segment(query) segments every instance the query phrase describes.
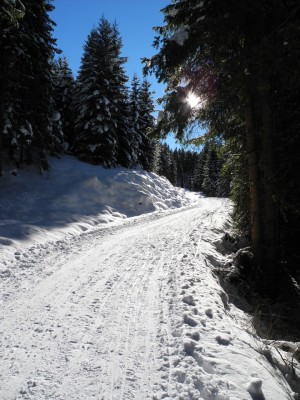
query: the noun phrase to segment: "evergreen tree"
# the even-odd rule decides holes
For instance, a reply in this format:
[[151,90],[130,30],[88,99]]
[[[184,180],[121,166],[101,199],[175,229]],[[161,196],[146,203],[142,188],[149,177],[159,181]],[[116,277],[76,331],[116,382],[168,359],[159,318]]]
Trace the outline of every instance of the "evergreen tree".
[[25,8],[23,4],[20,0],[19,1],[11,0],[2,0],[2,2],[0,6],[0,24],[4,23],[9,26],[13,26],[17,27],[19,23],[19,20],[24,17],[25,12]]
[[174,161],[176,165],[177,177],[176,181],[178,186],[185,188],[189,190],[194,190],[194,172],[196,165],[196,153],[186,150],[182,149],[176,150],[173,155]]
[[75,81],[71,70],[65,57],[61,57],[53,62],[52,75],[53,73],[54,93],[53,95],[54,99],[54,106],[56,113],[56,117],[61,124],[61,128],[65,144],[66,150],[70,150],[74,142],[74,120],[75,118],[73,108],[73,99],[75,87]]
[[11,133],[13,126],[13,111],[12,104],[17,101],[15,94],[16,88],[18,85],[16,78],[16,70],[15,66],[19,53],[18,40],[19,34],[18,30],[19,22],[25,15],[25,7],[21,1],[17,2],[10,0],[3,0],[0,7],[0,100],[0,176],[2,175],[3,159],[6,155],[8,157],[7,151],[12,159],[13,157],[14,139]]
[[165,177],[169,180],[170,180],[171,172],[171,151],[169,146],[165,143],[164,143],[162,144],[161,145],[160,156],[158,174]]
[[204,146],[200,154],[198,155],[195,166],[193,178],[194,184],[194,190],[202,192],[203,190],[204,169],[204,162],[207,150],[207,146]]
[[31,161],[37,154],[44,169],[49,167],[46,158],[46,151],[49,150],[57,153],[61,153],[62,138],[60,133],[56,134],[55,129],[55,120],[52,95],[53,91],[51,71],[51,60],[56,52],[55,41],[52,36],[54,22],[50,18],[48,14],[54,9],[50,0],[40,0],[33,2],[27,0],[23,1],[26,9],[26,13],[20,24],[20,55],[17,62],[19,74],[18,79],[20,85],[18,94],[20,99],[17,111],[18,124],[21,133],[18,138],[22,154],[22,147],[25,149],[27,161]]
[[133,164],[131,150],[132,131],[130,127],[128,97],[128,91],[126,87],[127,78],[123,66],[126,60],[121,54],[122,42],[118,32],[116,24],[111,24],[103,17],[100,21],[98,27],[92,30],[84,47],[84,52],[77,82],[77,88],[75,96],[76,128],[76,137],[74,149],[79,158],[97,164],[101,164],[107,167],[112,167],[119,163],[124,166],[129,166]]
[[207,196],[218,196],[219,192],[220,172],[220,166],[216,150],[215,150],[213,145],[210,143],[206,143],[207,150],[203,168],[203,177],[202,188],[204,192]]
[[142,139],[141,113],[141,107],[139,93],[140,95],[140,82],[136,74],[133,77],[131,84],[131,90],[129,98],[129,105],[130,111],[131,125],[133,132],[133,139],[131,144],[132,150],[133,155],[134,153],[134,165],[138,165],[140,160],[140,156]]
[[250,225],[251,227],[250,218],[250,212],[249,207],[245,207],[250,203],[249,194],[247,156],[245,146],[241,147],[242,135],[237,135],[236,135],[226,141],[225,154],[227,153],[226,162],[224,162],[222,172],[226,182],[227,190],[230,194],[230,196],[234,203],[234,209],[233,214],[234,226],[237,231],[242,233],[246,237],[250,238],[251,234]]
[[155,140],[150,137],[150,133],[153,128],[155,123],[155,119],[153,115],[154,109],[154,103],[150,89],[150,84],[147,80],[143,80],[139,92],[139,102],[140,106],[139,113],[140,143],[139,162],[143,168],[147,171],[152,170],[154,161],[155,153]]
[[160,158],[161,146],[161,142],[158,140],[152,140],[154,141],[154,145],[153,160],[152,167],[151,171],[157,174],[159,174],[160,166]]
[[176,161],[174,157],[174,153],[172,151],[171,153],[171,160],[169,176],[168,178],[171,183],[175,186],[177,186],[177,166]]
[[1,133],[4,137],[3,146],[9,150],[10,156],[17,165],[24,161],[29,162],[35,161],[44,168],[48,168],[46,150],[55,150],[59,140],[54,129],[56,121],[53,114],[52,101],[52,92],[51,65],[50,61],[56,51],[55,41],[52,37],[53,23],[47,14],[54,9],[49,1],[35,1],[23,0],[26,11],[24,17],[19,22],[19,27],[11,29],[9,40],[5,33],[2,37],[7,44],[5,57],[1,63],[2,68],[11,68],[6,74],[1,68],[1,79],[8,79],[3,91],[8,93],[2,106],[2,126]]
[[131,86],[130,103],[130,110],[134,135],[133,150],[136,155],[136,164],[142,165],[142,168],[148,171],[152,170],[154,160],[155,144],[154,140],[150,138],[149,134],[154,125],[154,118],[152,114],[154,110],[154,104],[151,96],[150,85],[145,79],[141,85],[138,77],[134,75]]
[[[155,72],[159,80],[167,83],[167,92],[164,97],[165,117],[158,125],[157,129],[163,136],[173,130],[179,139],[185,137],[189,127],[205,125],[209,132],[207,137],[216,135],[227,141],[234,137],[239,138],[238,153],[247,155],[248,204],[244,204],[244,212],[249,215],[252,248],[254,253],[253,274],[265,290],[272,288],[275,295],[280,282],[282,259],[288,260],[288,254],[281,244],[290,234],[288,225],[283,216],[282,209],[288,210],[290,220],[299,219],[299,190],[291,190],[291,186],[279,179],[283,176],[281,168],[274,160],[279,158],[290,172],[298,165],[292,148],[286,143],[299,143],[299,137],[296,133],[298,126],[295,109],[300,99],[297,93],[299,86],[299,70],[297,66],[300,50],[295,44],[300,38],[298,5],[292,1],[275,0],[242,2],[235,0],[225,2],[205,0],[201,2],[190,0],[178,0],[165,8],[165,26],[156,29],[160,35],[155,44],[160,51],[148,62],[146,70]],[[188,99],[190,92],[199,96],[198,107],[189,106]],[[285,115],[293,115],[292,122],[277,112],[284,103]],[[286,208],[286,194],[293,192],[292,201]],[[295,182],[296,177],[292,173],[288,176]],[[299,254],[294,244],[294,254]],[[244,189],[235,187],[240,191]]]
[[126,168],[131,168],[137,165],[137,155],[136,151],[137,147],[136,137],[136,133],[133,128],[131,123],[131,119],[129,99],[129,91],[125,85],[120,87],[120,95],[118,101],[118,108],[116,109],[117,135],[117,163]]
[[4,4],[1,9],[0,28],[0,105],[0,176],[2,175],[2,171],[4,154],[4,149],[8,148],[12,139],[9,134],[12,124],[11,105],[14,100],[12,93],[13,87],[12,82],[13,73],[15,72],[14,63],[17,57],[17,51],[15,39],[17,32],[16,26],[11,21],[8,17],[4,7],[7,7],[7,4]]

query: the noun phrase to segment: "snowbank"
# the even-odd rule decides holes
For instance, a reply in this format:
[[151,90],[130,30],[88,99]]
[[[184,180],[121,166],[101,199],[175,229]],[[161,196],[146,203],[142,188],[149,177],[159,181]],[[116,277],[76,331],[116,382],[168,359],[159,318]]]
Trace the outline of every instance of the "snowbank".
[[59,239],[71,234],[76,234],[90,229],[100,224],[119,223],[128,217],[138,216],[143,214],[187,206],[199,199],[200,195],[173,187],[168,180],[153,173],[148,173],[140,169],[134,170],[128,170],[123,168],[109,169],[84,163],[70,156],[61,159],[50,159],[51,167],[50,172],[42,176],[32,166],[19,171],[18,176],[13,176],[8,170],[0,180],[0,250],[3,255],[9,248],[17,248],[21,241],[31,242],[36,241],[43,242],[52,238]]

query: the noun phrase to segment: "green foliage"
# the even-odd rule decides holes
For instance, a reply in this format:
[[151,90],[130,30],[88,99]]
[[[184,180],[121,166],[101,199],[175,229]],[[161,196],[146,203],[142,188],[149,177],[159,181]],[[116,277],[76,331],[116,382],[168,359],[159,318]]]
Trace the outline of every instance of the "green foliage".
[[[145,59],[145,72],[154,73],[160,81],[167,85],[166,95],[160,100],[165,111],[155,130],[156,135],[165,137],[168,132],[173,131],[179,140],[186,140],[191,130],[204,126],[208,133],[204,139],[193,139],[194,143],[204,143],[208,138],[217,137],[224,142],[227,160],[223,170],[225,180],[231,179],[231,191],[235,204],[235,218],[238,226],[251,236],[255,257],[254,266],[264,265],[264,272],[257,278],[266,284],[271,278],[275,288],[280,279],[275,282],[274,276],[280,277],[283,262],[291,268],[299,261],[299,251],[293,238],[299,235],[300,193],[295,171],[299,169],[299,157],[294,153],[299,146],[299,71],[298,64],[300,49],[296,44],[300,39],[300,16],[298,4],[291,0],[243,1],[178,0],[173,2],[163,10],[165,18],[164,26],[156,28],[159,35],[154,42],[158,52],[150,59]],[[193,107],[188,104],[189,92],[199,96],[199,107]],[[212,167],[206,166],[205,185],[210,192],[212,187],[208,172]]]
[[[18,24],[14,23],[1,25],[2,30],[0,38],[1,43],[1,59],[0,66],[1,96],[2,100],[0,108],[0,144],[10,155],[11,160],[19,166],[23,162],[34,162],[40,164],[43,168],[47,168],[46,151],[61,152],[62,137],[53,114],[51,60],[56,52],[55,41],[52,37],[53,23],[49,16],[49,12],[53,10],[49,0],[41,0],[34,2],[23,0],[21,12],[25,6],[26,11],[22,18],[18,20]],[[14,2],[14,7],[20,7],[22,3]],[[20,14],[11,14],[13,18]],[[6,5],[12,3],[6,1]]]
[[160,175],[165,176],[173,185],[184,188],[189,190],[201,192],[207,196],[222,197],[228,197],[229,193],[229,185],[228,180],[222,176],[222,170],[224,162],[221,152],[221,144],[215,141],[205,145],[200,153],[187,150],[182,148],[173,150],[165,143],[157,143],[157,149],[158,153],[156,167],[153,171]]
[[0,24],[2,23],[10,25],[17,27],[19,26],[19,20],[23,18],[25,14],[25,7],[23,3],[19,0],[18,1],[12,0],[2,0],[2,3],[0,7]]
[[230,196],[234,203],[233,217],[234,227],[240,234],[250,238],[250,211],[248,205],[250,201],[249,198],[248,171],[246,149],[241,144],[243,139],[237,136],[231,138],[226,141],[226,145],[222,148],[223,156],[225,161],[223,165],[222,175],[227,183],[228,189]]
[[128,90],[125,84],[128,80],[123,66],[127,59],[121,56],[122,42],[116,24],[112,24],[103,17],[100,21],[98,27],[92,30],[84,47],[84,52],[78,77],[76,94],[74,104],[77,117],[76,122],[76,139],[74,147],[75,153],[82,159],[97,164],[101,164],[107,167],[113,167],[118,163],[129,168],[133,163],[130,145],[133,134],[129,127],[129,117]]
[[73,107],[73,100],[75,89],[75,81],[71,70],[69,66],[68,61],[65,57],[59,57],[58,60],[54,60],[52,66],[53,91],[54,107],[57,117],[61,124],[61,129],[63,133],[63,139],[69,151],[72,147],[74,142],[74,131],[75,117]]
[[133,130],[133,139],[131,144],[132,152],[135,158],[133,164],[142,166],[142,168],[148,171],[153,169],[155,146],[155,142],[149,135],[150,130],[154,127],[154,118],[152,114],[154,110],[154,105],[150,88],[150,84],[145,80],[141,83],[135,74],[132,81],[130,96],[130,104],[131,126]]

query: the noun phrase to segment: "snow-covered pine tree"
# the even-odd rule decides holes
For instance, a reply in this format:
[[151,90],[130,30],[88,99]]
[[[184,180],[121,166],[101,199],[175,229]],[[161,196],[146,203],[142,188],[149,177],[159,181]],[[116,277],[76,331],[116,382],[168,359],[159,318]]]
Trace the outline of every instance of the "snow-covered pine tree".
[[11,82],[14,71],[13,64],[17,56],[17,52],[15,40],[16,32],[16,26],[10,18],[10,5],[5,3],[0,7],[0,100],[0,177],[2,173],[4,150],[8,148],[10,142],[8,133],[12,126],[11,115],[11,104],[13,100]]
[[60,139],[56,137],[52,128],[56,122],[53,117],[52,100],[51,96],[52,92],[51,61],[56,50],[55,41],[52,37],[53,25],[48,13],[53,10],[50,0],[39,0],[34,2],[24,0],[25,12],[24,18],[20,20],[18,29],[14,31],[10,40],[14,40],[16,48],[10,60],[10,68],[14,69],[10,75],[8,84],[10,92],[9,99],[6,109],[4,132],[6,136],[6,143],[10,149],[10,154],[17,164],[24,161],[29,162],[35,161],[43,168],[48,168],[46,151],[57,149]]
[[141,107],[139,93],[140,95],[140,83],[139,79],[135,73],[131,82],[131,88],[129,98],[129,104],[131,124],[133,131],[132,149],[135,156],[135,165],[140,164],[140,152],[142,139],[141,124]]
[[144,169],[148,171],[153,169],[155,146],[155,142],[149,135],[151,128],[153,128],[155,119],[152,113],[154,112],[154,104],[150,90],[150,85],[145,79],[141,84],[136,74],[134,76],[131,83],[130,104],[130,109],[133,131],[134,129],[134,147],[137,157],[136,163],[140,165]]
[[15,140],[13,140],[11,133],[14,126],[13,105],[16,100],[15,92],[18,85],[16,77],[16,71],[15,65],[19,54],[18,39],[19,34],[18,29],[20,20],[25,16],[25,7],[21,1],[3,0],[0,6],[0,100],[0,177],[2,174],[2,168],[4,163],[4,159],[14,158]]
[[207,150],[207,146],[204,146],[202,150],[198,156],[196,162],[193,176],[194,188],[195,191],[203,191],[203,187],[202,187],[204,176],[204,161],[206,157]]
[[139,92],[139,116],[140,138],[140,143],[139,162],[144,169],[148,171],[152,170],[154,162],[155,154],[155,141],[149,136],[151,129],[153,129],[155,123],[155,119],[153,115],[154,109],[154,103],[150,89],[150,84],[147,80],[143,80]]
[[54,98],[56,115],[59,119],[61,123],[61,127],[63,134],[65,145],[65,150],[70,151],[74,142],[74,121],[73,102],[73,98],[75,86],[75,81],[67,60],[66,57],[59,57],[58,60],[54,60],[52,69],[54,89]]
[[128,92],[126,85],[127,79],[123,66],[126,60],[121,54],[122,42],[116,24],[112,24],[102,16],[97,27],[93,29],[89,35],[84,48],[84,52],[78,77],[74,104],[76,115],[76,136],[74,148],[75,153],[79,158],[95,164],[101,164],[107,167],[112,167],[119,163],[125,166],[129,166],[133,163],[130,151],[131,133],[129,119]]
[[162,143],[161,145],[160,156],[158,174],[165,177],[170,180],[171,172],[172,157],[171,150],[168,144],[166,143]]
[[203,180],[202,185],[205,195],[212,197],[212,196],[216,196],[217,190],[217,180],[219,175],[219,171],[217,171],[217,163],[216,154],[214,150],[210,144],[208,143],[207,145],[206,143],[207,149],[206,157],[204,161],[203,172]]
[[18,60],[18,68],[20,72],[20,102],[18,110],[20,131],[21,132],[20,141],[21,146],[25,144],[25,148],[27,152],[26,159],[30,162],[38,155],[36,162],[40,163],[43,168],[48,168],[46,156],[46,151],[51,151],[55,153],[61,153],[62,138],[60,130],[56,128],[56,123],[54,114],[52,93],[53,89],[51,71],[51,62],[57,50],[55,46],[56,40],[52,38],[53,26],[56,24],[50,19],[49,14],[54,8],[51,0],[38,0],[34,2],[27,0],[23,1],[26,9],[26,13],[20,24],[21,36],[21,56]]
[[151,171],[157,174],[159,174],[160,166],[160,161],[161,145],[161,141],[157,139],[154,141],[154,145],[153,160],[152,167]]
[[119,84],[119,96],[116,95],[115,101],[117,105],[115,109],[116,132],[117,136],[117,163],[127,168],[131,168],[137,165],[138,161],[137,156],[137,150],[136,133],[133,128],[131,119],[130,108],[129,92],[127,86]]

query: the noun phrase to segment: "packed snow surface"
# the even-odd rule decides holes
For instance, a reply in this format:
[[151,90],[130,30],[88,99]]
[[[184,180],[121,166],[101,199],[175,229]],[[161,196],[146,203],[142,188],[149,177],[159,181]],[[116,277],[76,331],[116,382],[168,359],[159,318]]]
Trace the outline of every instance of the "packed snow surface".
[[24,170],[17,177],[5,176],[0,179],[1,224],[0,309],[0,400],[7,400],[101,400],[158,400],[162,399],[193,400],[285,400],[296,398],[286,379],[287,374],[281,353],[253,333],[249,317],[230,304],[212,269],[225,260],[219,249],[224,230],[228,228],[230,203],[227,199],[206,198],[172,187],[168,182],[154,174],[124,169],[106,170],[81,163],[70,157],[53,162],[50,174],[42,177]]

